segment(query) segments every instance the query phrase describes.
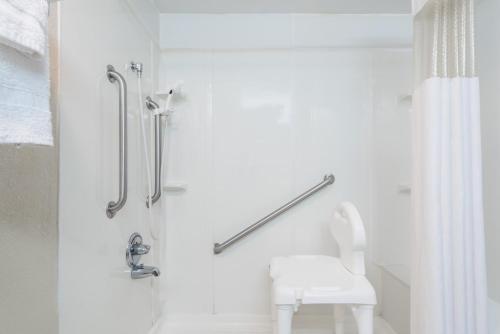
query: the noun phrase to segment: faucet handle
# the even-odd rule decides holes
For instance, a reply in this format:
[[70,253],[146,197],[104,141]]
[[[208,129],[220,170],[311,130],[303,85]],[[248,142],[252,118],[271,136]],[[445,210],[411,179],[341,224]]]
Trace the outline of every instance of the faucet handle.
[[127,265],[131,268],[133,268],[139,264],[141,256],[149,253],[151,246],[143,244],[142,236],[138,233],[133,233],[130,238],[126,250],[126,257]]
[[140,244],[136,245],[131,245],[130,250],[131,255],[144,255],[149,253],[151,246],[143,244]]

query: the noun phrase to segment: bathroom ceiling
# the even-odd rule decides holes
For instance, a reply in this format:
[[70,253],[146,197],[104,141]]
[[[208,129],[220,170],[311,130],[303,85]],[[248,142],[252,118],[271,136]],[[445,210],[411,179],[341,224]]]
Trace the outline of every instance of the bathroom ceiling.
[[410,13],[411,9],[411,0],[154,0],[162,13]]

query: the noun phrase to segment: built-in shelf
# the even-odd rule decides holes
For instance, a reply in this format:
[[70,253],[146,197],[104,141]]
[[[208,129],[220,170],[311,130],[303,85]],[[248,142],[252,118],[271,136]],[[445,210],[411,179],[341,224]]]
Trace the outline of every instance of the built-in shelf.
[[170,94],[170,90],[165,90],[167,91],[158,91],[154,94],[160,98],[168,98],[166,97]]
[[410,194],[411,192],[411,186],[407,184],[399,184],[397,187],[398,193],[406,194]]
[[182,192],[187,190],[187,184],[182,182],[166,182],[164,186],[163,187],[163,191],[168,192]]
[[400,104],[411,105],[412,103],[412,95],[401,95],[398,97],[398,101]]
[[410,286],[411,283],[410,272],[409,268],[405,265],[401,264],[388,264],[384,265],[380,265],[381,268],[389,274],[391,275],[400,281],[404,284],[408,286]]

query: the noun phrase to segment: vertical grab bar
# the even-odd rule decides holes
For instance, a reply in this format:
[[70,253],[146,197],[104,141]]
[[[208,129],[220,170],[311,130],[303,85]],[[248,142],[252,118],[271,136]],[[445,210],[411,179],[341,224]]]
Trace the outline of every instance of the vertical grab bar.
[[[149,199],[149,195],[146,201],[146,205],[149,209],[150,202],[152,205],[158,201],[161,196],[162,189],[161,182],[162,156],[163,152],[162,143],[162,114],[158,112],[154,115],[155,123],[155,128],[154,132],[155,140],[155,172],[154,193],[151,197],[151,202]],[[159,105],[153,101],[150,97],[146,97],[146,104],[149,110],[154,111],[159,110]]]
[[112,201],[109,202],[107,207],[106,212],[108,218],[113,218],[120,209],[122,209],[126,202],[127,198],[127,86],[124,77],[114,69],[113,65],[107,65],[107,78],[112,83],[118,82],[119,86],[119,197],[116,202]]

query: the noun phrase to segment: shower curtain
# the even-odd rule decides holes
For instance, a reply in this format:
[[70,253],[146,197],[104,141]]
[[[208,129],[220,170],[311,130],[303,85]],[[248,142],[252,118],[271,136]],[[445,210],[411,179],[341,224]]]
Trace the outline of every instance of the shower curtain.
[[414,18],[415,34],[415,74],[416,86],[414,94],[413,125],[414,160],[413,183],[413,204],[414,216],[413,227],[411,301],[412,317],[411,334],[487,334],[486,275],[485,266],[482,197],[479,86],[474,67],[474,43],[473,0],[429,0],[420,7]]

